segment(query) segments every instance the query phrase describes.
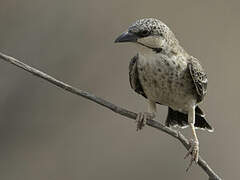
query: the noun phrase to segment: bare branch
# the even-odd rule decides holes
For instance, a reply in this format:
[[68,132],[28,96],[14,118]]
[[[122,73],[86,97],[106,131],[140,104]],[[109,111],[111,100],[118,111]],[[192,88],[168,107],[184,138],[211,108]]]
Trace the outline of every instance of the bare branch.
[[[24,70],[53,84],[71,93],[76,95],[81,96],[109,109],[113,111],[114,112],[134,120],[136,119],[137,114],[126,109],[120,107],[114,104],[94,95],[86,91],[81,90],[74,87],[70,85],[60,81],[49,75],[22,62],[12,57],[6,55],[0,52],[0,58],[5,61],[14,65]],[[178,131],[172,129],[157,121],[152,120],[148,120],[147,125],[164,132],[177,139],[182,143],[184,147],[188,150],[190,147],[189,141]],[[221,180],[221,179],[210,167],[205,160],[201,157],[199,157],[198,165],[202,168],[209,177],[210,180]]]

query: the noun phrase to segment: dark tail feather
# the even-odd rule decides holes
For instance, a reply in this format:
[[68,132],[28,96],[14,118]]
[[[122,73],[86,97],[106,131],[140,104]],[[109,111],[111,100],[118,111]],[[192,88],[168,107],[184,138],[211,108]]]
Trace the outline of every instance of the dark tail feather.
[[[167,119],[165,124],[169,127],[170,126],[178,126],[182,128],[184,128],[188,126],[188,115],[174,110],[170,108],[168,110],[168,114]],[[197,106],[195,110],[195,122],[194,126],[197,128],[201,129],[205,129],[209,131],[213,131],[213,129],[208,123],[205,118],[205,115],[201,109]]]

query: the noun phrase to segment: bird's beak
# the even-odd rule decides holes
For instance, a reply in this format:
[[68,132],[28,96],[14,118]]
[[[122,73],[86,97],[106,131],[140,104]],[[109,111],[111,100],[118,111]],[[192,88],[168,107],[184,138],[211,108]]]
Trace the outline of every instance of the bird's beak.
[[137,42],[138,37],[136,37],[138,36],[130,32],[125,31],[127,32],[122,33],[115,41],[115,43],[126,42]]

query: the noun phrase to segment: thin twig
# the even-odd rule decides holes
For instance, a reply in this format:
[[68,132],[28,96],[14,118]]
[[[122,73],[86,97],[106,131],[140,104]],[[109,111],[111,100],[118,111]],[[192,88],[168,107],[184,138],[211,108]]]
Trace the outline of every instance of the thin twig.
[[[81,90],[70,85],[60,81],[49,75],[22,62],[12,57],[6,55],[0,52],[0,58],[5,61],[14,65],[24,70],[53,84],[73,94],[84,97],[113,111],[114,112],[134,120],[136,119],[137,114],[126,109],[120,107],[114,104],[94,95],[86,91]],[[177,139],[182,143],[184,147],[188,150],[190,147],[189,141],[178,131],[172,129],[155,120],[147,120],[147,125],[164,132]],[[213,180],[221,180],[221,178],[214,172],[203,158],[199,156],[198,164],[205,172],[209,177],[209,179]]]

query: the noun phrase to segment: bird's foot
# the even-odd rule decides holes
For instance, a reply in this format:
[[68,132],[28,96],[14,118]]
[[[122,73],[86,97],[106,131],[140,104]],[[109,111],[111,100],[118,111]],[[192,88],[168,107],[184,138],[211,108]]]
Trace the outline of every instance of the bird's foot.
[[136,129],[137,131],[142,129],[145,125],[148,119],[149,120],[155,118],[155,114],[153,113],[145,112],[141,112],[137,114],[136,122],[137,124],[137,129]]
[[191,159],[189,165],[186,170],[187,171],[189,170],[192,165],[193,162],[197,163],[198,162],[199,154],[199,144],[198,140],[192,140],[191,138],[190,142],[189,142],[191,146],[189,150],[188,151],[188,152],[184,158],[186,159],[189,155],[191,155]]

